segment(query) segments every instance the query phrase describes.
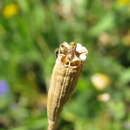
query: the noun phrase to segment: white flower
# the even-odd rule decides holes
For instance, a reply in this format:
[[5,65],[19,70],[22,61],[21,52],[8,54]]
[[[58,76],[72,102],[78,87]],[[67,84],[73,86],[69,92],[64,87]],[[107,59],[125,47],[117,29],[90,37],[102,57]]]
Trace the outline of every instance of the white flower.
[[91,80],[94,86],[97,90],[102,90],[106,88],[110,83],[111,81],[109,77],[107,75],[98,73],[96,74],[94,74],[91,78]]
[[98,100],[104,102],[108,102],[110,99],[110,94],[106,93],[102,93],[104,94],[100,94],[97,98]]

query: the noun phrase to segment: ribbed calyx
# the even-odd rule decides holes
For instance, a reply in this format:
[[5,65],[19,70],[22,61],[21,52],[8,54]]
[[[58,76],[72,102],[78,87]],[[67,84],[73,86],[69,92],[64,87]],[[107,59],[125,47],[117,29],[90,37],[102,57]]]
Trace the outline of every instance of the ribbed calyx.
[[82,69],[84,63],[87,57],[88,52],[86,48],[84,47],[79,43],[77,43],[73,42],[69,44],[66,42],[62,42],[64,43],[61,43],[59,48],[58,51],[56,62],[53,69],[51,77],[50,85],[48,95],[47,109],[48,121],[48,130],[56,130],[57,122],[59,118],[59,116],[65,104],[71,96],[75,87]]

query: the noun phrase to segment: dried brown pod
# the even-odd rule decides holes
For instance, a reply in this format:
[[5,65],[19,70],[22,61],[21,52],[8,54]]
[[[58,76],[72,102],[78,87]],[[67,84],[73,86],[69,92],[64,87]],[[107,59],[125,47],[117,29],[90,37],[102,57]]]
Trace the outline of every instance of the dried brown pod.
[[48,119],[48,130],[55,130],[56,128],[57,121],[59,117],[59,115],[62,110],[64,105],[70,97],[75,87],[80,73],[85,60],[86,60],[86,55],[88,52],[86,48],[84,47],[79,43],[75,43],[73,42],[69,44],[67,42],[63,42],[60,46],[59,48],[57,57],[55,65],[53,69],[48,95],[47,109]]

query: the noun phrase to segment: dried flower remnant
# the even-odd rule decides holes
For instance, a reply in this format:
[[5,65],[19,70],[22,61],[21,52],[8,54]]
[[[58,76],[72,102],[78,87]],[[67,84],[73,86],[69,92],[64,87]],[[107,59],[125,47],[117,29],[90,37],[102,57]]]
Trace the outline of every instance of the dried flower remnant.
[[130,47],[130,29],[127,34],[122,38],[123,44],[128,47]]
[[48,125],[48,130],[55,130],[56,128],[57,121],[60,113],[62,110],[64,105],[70,97],[74,89],[80,73],[84,63],[86,59],[86,56],[88,52],[86,48],[84,47],[79,43],[75,43],[73,42],[69,44],[67,42],[63,42],[60,46],[58,51],[58,55],[56,61],[52,74],[50,86],[49,90],[48,97],[47,109],[49,126]]
[[102,33],[101,34],[98,39],[99,41],[99,45],[106,46],[106,47],[111,46],[115,46],[117,44],[118,40],[116,36],[117,35],[112,35],[108,33],[104,32]]
[[62,0],[64,1],[60,1],[58,5],[57,3],[54,7],[54,9],[56,12],[60,17],[61,18],[67,20],[69,20],[73,18],[73,13],[72,6],[72,2],[70,1]]

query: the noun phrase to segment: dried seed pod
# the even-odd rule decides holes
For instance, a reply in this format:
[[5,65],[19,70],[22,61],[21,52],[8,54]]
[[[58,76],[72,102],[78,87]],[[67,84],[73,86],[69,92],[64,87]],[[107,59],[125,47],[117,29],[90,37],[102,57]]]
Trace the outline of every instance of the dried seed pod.
[[77,80],[81,71],[83,64],[86,59],[86,54],[88,53],[87,49],[80,44],[78,43],[73,43],[69,44],[66,42],[65,42],[61,44],[58,51],[58,55],[56,61],[52,74],[49,91],[48,96],[47,110],[48,116],[48,121],[49,123],[48,130],[55,130],[57,121],[60,113],[62,110],[64,105],[70,97],[76,85]]

